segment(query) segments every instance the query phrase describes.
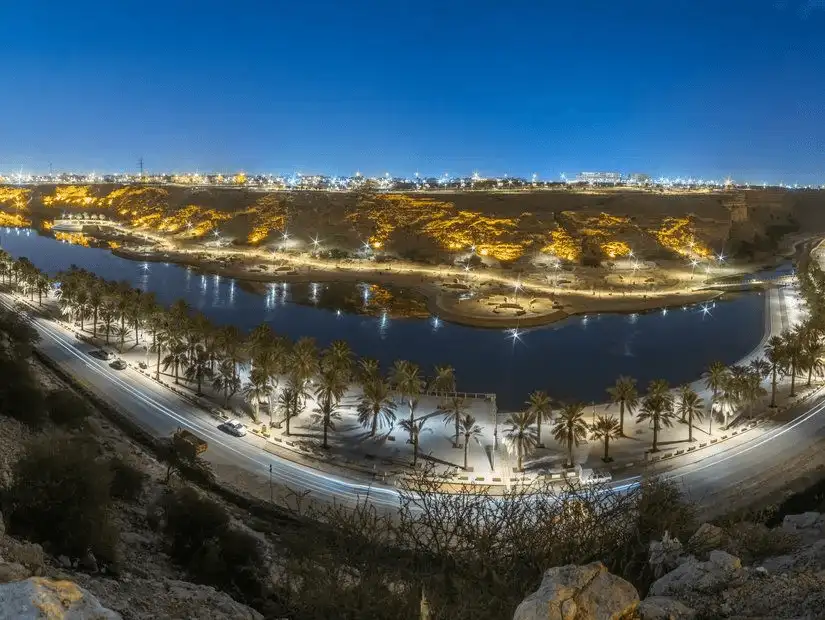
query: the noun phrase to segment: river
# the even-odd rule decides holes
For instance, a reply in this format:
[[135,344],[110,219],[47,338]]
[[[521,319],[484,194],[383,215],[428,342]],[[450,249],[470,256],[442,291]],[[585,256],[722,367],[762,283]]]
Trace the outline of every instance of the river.
[[[725,301],[631,315],[611,314],[574,317],[551,325],[520,331],[515,339],[511,330],[481,329],[446,323],[434,317],[427,319],[393,319],[355,314],[293,302],[291,289],[297,285],[271,284],[262,295],[247,289],[235,280],[197,273],[193,269],[166,263],[139,263],[115,256],[108,250],[68,244],[27,230],[6,229],[0,237],[0,245],[14,257],[24,256],[51,275],[74,264],[112,280],[124,280],[141,289],[154,292],[161,303],[168,304],[181,297],[219,324],[232,323],[245,331],[265,321],[277,332],[293,338],[313,336],[321,347],[336,339],[346,339],[358,355],[377,358],[386,366],[396,359],[407,359],[419,364],[428,375],[436,364],[451,364],[456,370],[460,390],[496,393],[499,410],[516,410],[532,390],[544,389],[554,398],[605,401],[605,389],[621,374],[636,377],[642,390],[650,380],[664,378],[674,385],[696,379],[713,360],[731,364],[752,350],[761,340],[764,330],[765,299],[761,292],[741,294]],[[317,285],[317,297],[325,295],[324,285]]]

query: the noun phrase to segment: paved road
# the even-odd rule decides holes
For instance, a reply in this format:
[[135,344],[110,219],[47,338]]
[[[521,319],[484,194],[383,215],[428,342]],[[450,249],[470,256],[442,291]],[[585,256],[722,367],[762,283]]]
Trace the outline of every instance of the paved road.
[[[391,508],[397,507],[398,495],[393,488],[322,471],[266,453],[250,438],[241,439],[228,436],[217,428],[217,422],[207,414],[181,397],[133,370],[115,371],[104,362],[88,355],[91,346],[76,339],[71,332],[48,319],[34,318],[33,323],[42,338],[39,349],[90,389],[157,436],[169,436],[179,427],[187,428],[209,442],[209,461],[229,464],[265,478],[271,465],[275,480],[294,489],[310,491],[315,499],[352,504],[368,492],[378,507]],[[825,403],[821,397],[798,407],[790,413],[795,419],[780,423],[752,439],[729,442],[715,454],[694,462],[676,459],[665,474],[682,482],[692,498],[704,503],[717,501],[722,494],[757,477],[769,466],[778,466],[825,437]],[[637,483],[638,477],[614,482],[613,486],[618,489]],[[12,308],[10,297],[3,295],[0,303]]]

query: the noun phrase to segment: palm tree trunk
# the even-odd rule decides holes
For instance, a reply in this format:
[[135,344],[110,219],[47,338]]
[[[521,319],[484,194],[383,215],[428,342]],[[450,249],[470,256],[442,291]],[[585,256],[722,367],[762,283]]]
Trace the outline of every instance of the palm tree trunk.
[[573,440],[572,433],[568,433],[567,443],[568,445],[568,467],[573,467]]
[[543,445],[541,441],[541,414],[537,415],[537,447],[543,447]]
[[157,348],[157,353],[156,374],[156,379],[159,379],[160,365],[161,351],[159,345]]
[[197,396],[201,396],[202,394],[202,373],[199,372],[197,375]]
[[808,369],[807,384],[805,384],[809,387],[811,386],[812,370],[813,367],[811,365]]
[[792,362],[791,372],[792,370],[792,376],[791,389],[790,396],[793,397],[795,396],[795,382],[796,368],[796,364]]
[[174,368],[175,372],[175,385],[179,384],[179,365],[177,361],[176,360]]
[[414,452],[413,467],[415,467],[417,463],[418,447],[418,441],[416,436],[413,440]]
[[775,400],[776,396],[776,367],[774,364],[772,371],[772,388],[770,408],[775,408],[776,406]]
[[96,337],[96,329],[98,314],[98,310],[96,306],[93,310],[93,337]]
[[468,453],[469,435],[465,435],[464,450],[464,470],[467,471],[468,465]]
[[652,452],[657,452],[658,450],[658,445],[657,447],[658,439],[658,421],[657,419],[654,423],[653,434],[653,441]]
[[377,431],[377,420],[379,412],[375,410],[373,410],[373,417],[371,426],[370,437],[374,437]]
[[624,421],[625,405],[625,401],[621,399],[620,404],[620,435],[624,437]]
[[517,468],[518,472],[522,472],[523,468],[522,464],[523,458],[521,444],[519,443],[517,447]]
[[455,431],[454,444],[454,448],[459,448],[459,418],[458,411],[455,411]]
[[692,433],[693,427],[693,412],[691,408],[688,413],[689,436],[688,442],[692,442],[694,441]]
[[605,435],[604,448],[604,456],[603,460],[605,463],[609,462],[609,437],[606,433]]

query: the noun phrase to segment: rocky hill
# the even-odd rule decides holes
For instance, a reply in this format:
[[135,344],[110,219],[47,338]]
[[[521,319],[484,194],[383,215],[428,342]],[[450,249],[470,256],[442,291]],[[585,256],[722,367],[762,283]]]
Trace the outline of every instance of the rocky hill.
[[825,607],[825,517],[816,511],[786,516],[780,527],[769,529],[762,525],[742,523],[726,528],[703,524],[685,544],[665,536],[662,541],[651,543],[650,566],[655,579],[643,599],[632,584],[612,574],[599,562],[581,566],[570,565],[551,569],[546,572],[539,588],[518,606],[513,620],[583,620],[587,619],[692,620],[711,620],[724,618],[778,620],[822,618]]
[[652,260],[709,254],[712,250],[743,253],[769,252],[783,235],[802,226],[809,232],[825,230],[825,219],[820,212],[825,200],[823,192],[757,190],[724,192],[660,193],[623,190],[584,191],[480,192],[415,194],[368,194],[312,192],[264,192],[242,188],[205,188],[170,186],[52,185],[29,188],[0,186],[0,226],[31,224],[48,228],[50,220],[64,213],[106,215],[139,227],[163,232],[183,242],[200,240],[217,231],[242,247],[278,243],[294,249],[312,249],[311,239],[320,239],[324,249],[352,253],[368,243],[375,249],[411,259],[438,262],[474,245],[482,255],[508,263],[525,262],[545,253],[569,262],[587,264],[628,255],[633,248]]

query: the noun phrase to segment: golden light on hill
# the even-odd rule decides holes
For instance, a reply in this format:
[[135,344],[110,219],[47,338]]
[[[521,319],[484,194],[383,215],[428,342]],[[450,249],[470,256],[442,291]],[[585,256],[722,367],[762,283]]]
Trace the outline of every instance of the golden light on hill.
[[91,238],[82,233],[72,232],[67,232],[55,231],[54,236],[56,240],[65,242],[74,245],[79,245],[85,247],[90,247]]
[[29,227],[31,224],[30,220],[18,213],[14,213],[0,212],[0,226],[5,227]]
[[19,211],[26,211],[30,194],[30,190],[22,188],[12,187],[0,187],[0,205]]
[[631,252],[631,248],[627,243],[620,241],[612,241],[601,244],[600,248],[604,255],[612,259],[622,257],[629,256]]
[[653,232],[660,245],[682,256],[695,256],[706,258],[712,255],[712,251],[700,241],[695,239],[693,228],[693,222],[691,218],[682,218],[666,217],[660,227]]
[[247,237],[247,242],[252,245],[256,245],[266,240],[270,234],[276,231],[285,231],[287,219],[287,208],[285,202],[275,194],[267,194],[259,199],[248,209],[244,213],[252,216],[252,228]]
[[550,241],[545,246],[541,248],[541,252],[551,254],[560,259],[572,262],[577,261],[581,255],[581,242],[575,239],[563,228],[558,228],[550,233]]
[[42,200],[44,205],[53,207],[68,206],[87,208],[96,206],[100,201],[92,192],[92,188],[88,186],[65,185],[67,186],[57,186],[52,195],[43,196]]

